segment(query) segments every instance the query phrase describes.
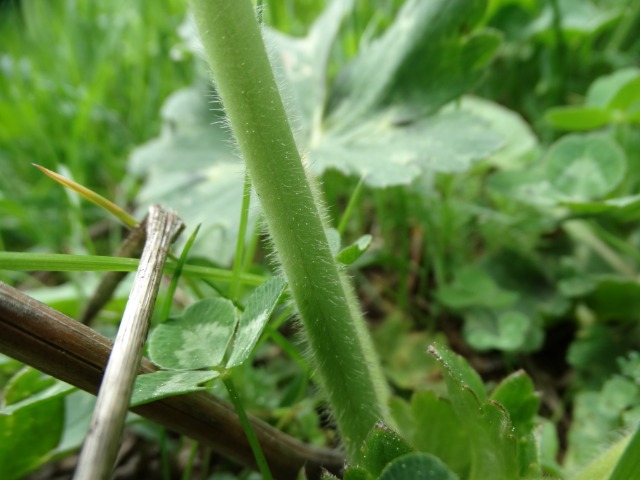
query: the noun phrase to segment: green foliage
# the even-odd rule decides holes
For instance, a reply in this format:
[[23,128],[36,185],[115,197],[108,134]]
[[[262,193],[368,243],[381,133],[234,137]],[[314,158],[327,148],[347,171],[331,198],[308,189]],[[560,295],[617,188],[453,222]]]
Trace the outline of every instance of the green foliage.
[[571,135],[563,138],[552,146],[548,151],[546,158],[545,173],[550,184],[562,196],[574,200],[589,200],[601,198],[609,193],[618,186],[624,176],[626,168],[626,160],[625,153],[609,135]]
[[609,478],[609,480],[623,480],[627,478],[632,478],[640,469],[640,429],[637,429],[628,443],[623,454],[621,459],[616,464],[615,469]]
[[416,450],[432,454],[443,461],[447,466],[461,478],[465,478],[469,474],[471,463],[471,440],[464,425],[456,413],[450,401],[431,392],[417,392],[412,396],[410,405],[396,398],[392,404],[392,411],[400,429],[410,443]]
[[348,246],[343,249],[336,255],[336,259],[342,264],[349,265],[353,263],[365,253],[369,247],[371,243],[372,239],[371,235],[366,234],[360,237],[352,244]]
[[468,477],[471,480],[478,480],[490,477],[497,479],[512,479],[517,477],[519,469],[516,440],[513,435],[512,427],[507,410],[498,403],[488,401],[484,385],[475,371],[460,357],[443,348],[431,347],[431,351],[441,363],[449,397],[453,410],[462,424],[466,426],[470,441],[471,465]]
[[[570,478],[619,480],[638,477],[637,426],[640,419],[639,355],[640,183],[640,73],[637,64],[639,6],[625,0],[351,1],[267,0],[262,3],[263,33],[297,145],[320,184],[330,214],[323,219],[330,254],[358,280],[358,296],[374,323],[376,349],[397,395],[390,402],[394,429],[375,427],[362,446],[360,461],[346,470],[345,479],[403,478],[462,479]],[[131,404],[138,405],[169,396],[204,390],[228,397],[218,379],[233,380],[244,405],[298,438],[318,445],[336,441],[319,419],[321,400],[308,383],[317,364],[308,365],[282,326],[288,312],[275,310],[285,285],[281,276],[264,283],[272,266],[261,245],[262,198],[252,192],[243,206],[243,168],[216,97],[209,105],[208,76],[199,59],[197,34],[185,20],[183,2],[164,0],[150,6],[139,2],[23,2],[0,6],[0,30],[6,49],[0,61],[0,250],[2,276],[67,314],[77,315],[98,278],[89,271],[134,271],[138,260],[92,255],[115,251],[121,236],[115,230],[95,240],[93,227],[103,214],[56,189],[29,164],[39,162],[141,213],[152,202],[175,208],[189,226],[204,225],[185,264],[175,298],[190,307],[153,328],[148,353],[164,370],[139,377]],[[87,426],[92,397],[0,356],[0,386],[4,391],[0,422],[0,464],[6,478],[19,478],[79,447]],[[126,299],[126,283],[95,326],[112,333]],[[302,252],[317,250],[303,221],[287,230],[303,241]],[[276,177],[282,196],[295,195],[287,176]],[[434,343],[464,352],[468,362],[437,345],[428,355],[425,346]],[[323,381],[339,389],[349,382],[336,373]],[[273,118],[268,116],[252,136],[271,132]],[[46,276],[24,273],[35,269],[65,272]],[[349,347],[327,349],[337,359]],[[316,274],[306,289],[318,293]],[[293,200],[282,216],[294,217]],[[166,297],[166,313],[178,304]],[[337,296],[318,294],[329,303]]]
[[[320,174],[329,169],[364,178],[366,184],[377,188],[400,184],[407,185],[425,171],[464,171],[474,162],[499,150],[504,145],[500,135],[487,125],[480,116],[496,117],[492,110],[500,108],[485,101],[483,113],[475,114],[474,108],[451,108],[438,113],[438,109],[467,91],[478,82],[480,70],[489,60],[499,41],[495,34],[479,31],[460,39],[455,33],[472,13],[481,10],[483,2],[442,2],[442,7],[418,1],[408,2],[384,35],[342,67],[332,89],[328,76],[330,56],[342,21],[351,8],[351,2],[334,2],[314,24],[305,38],[293,38],[270,29],[265,30],[265,38],[289,115],[294,123],[298,143],[306,151],[315,173]],[[242,171],[229,146],[227,130],[220,125],[220,118],[199,101],[204,91],[199,87],[177,92],[168,99],[162,110],[165,127],[160,137],[134,151],[129,163],[130,173],[148,179],[138,199],[144,205],[160,202],[176,208],[187,222],[205,224],[198,244],[207,243],[207,254],[222,261],[230,258],[233,240],[237,234],[237,209],[241,196],[238,179]],[[432,20],[440,8],[446,10],[446,25]],[[479,74],[471,75],[465,70],[470,65],[470,55]],[[408,25],[411,30],[400,35],[396,32]],[[189,187],[193,193],[187,198],[181,192]],[[415,105],[425,105],[423,110],[413,112]],[[419,61],[419,73],[416,77],[415,63]],[[381,61],[380,55],[395,61]],[[375,76],[367,72],[376,69]]]
[[362,462],[358,465],[347,468],[344,475],[345,480],[368,480],[379,479],[394,480],[413,479],[436,480],[456,480],[458,477],[452,473],[443,462],[433,455],[415,452],[413,448],[395,432],[382,424],[378,424],[370,432],[362,446]]
[[[138,1],[118,1],[101,4],[83,1],[38,2],[29,0],[24,2],[3,2],[0,20],[4,48],[0,79],[0,122],[4,127],[0,133],[0,226],[4,243],[13,250],[30,249],[60,251],[64,245],[84,246],[77,223],[82,216],[94,222],[99,216],[95,208],[83,205],[81,215],[61,190],[57,189],[30,164],[35,162],[56,171],[68,167],[76,181],[120,202],[127,195],[133,194],[131,182],[121,183],[127,151],[159,130],[157,111],[165,96],[180,86],[190,83],[193,75],[188,56],[170,58],[170,51],[178,39],[177,29],[184,13],[183,1],[161,0],[150,6]],[[30,214],[33,210],[41,213],[39,220]]]
[[[166,370],[139,376],[136,380],[131,405],[137,405],[167,397],[210,388],[209,382],[215,379],[226,369],[239,366],[248,359],[260,337],[267,321],[273,312],[285,288],[285,281],[280,277],[275,277],[257,288],[248,299],[244,311],[239,313],[231,301],[221,298],[208,298],[195,303],[189,307],[178,317],[171,318],[154,329],[149,338],[149,354],[152,361]],[[218,369],[213,371],[197,371],[201,369]]]
[[3,477],[9,479],[18,479],[55,458],[79,447],[85,435],[91,413],[91,409],[83,408],[82,404],[88,397],[92,409],[93,401],[90,396],[65,383],[43,374],[29,367],[25,367],[14,375],[7,383],[4,388],[0,413],[0,461],[3,471]]
[[609,125],[635,124],[640,122],[640,97],[638,93],[640,89],[640,71],[636,68],[626,68],[597,79],[590,87],[586,94],[584,106],[578,107],[559,107],[551,109],[547,112],[546,118],[554,127],[566,130],[576,131],[583,130],[592,130]]

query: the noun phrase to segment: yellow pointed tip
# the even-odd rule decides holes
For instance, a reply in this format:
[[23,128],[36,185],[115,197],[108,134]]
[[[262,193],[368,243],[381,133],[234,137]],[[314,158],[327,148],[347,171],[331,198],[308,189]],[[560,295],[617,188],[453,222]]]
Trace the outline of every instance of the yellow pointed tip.
[[76,182],[61,175],[40,165],[33,163],[34,166],[40,170],[46,175],[53,179],[62,185],[76,192],[86,199],[109,212],[130,228],[134,228],[138,224],[137,220],[120,207],[104,197]]

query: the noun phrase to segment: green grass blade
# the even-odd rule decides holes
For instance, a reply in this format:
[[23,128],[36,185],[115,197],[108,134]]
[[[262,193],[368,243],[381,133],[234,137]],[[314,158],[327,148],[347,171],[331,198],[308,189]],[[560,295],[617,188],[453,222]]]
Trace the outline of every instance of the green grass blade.
[[[127,272],[137,270],[139,259],[130,258],[103,256],[85,256],[65,254],[50,254],[11,252],[0,252],[0,270],[25,271],[120,271]],[[233,276],[232,271],[195,265],[185,265],[183,269],[183,275],[204,278],[215,281],[230,282]],[[243,273],[239,277],[245,285],[257,286],[264,282],[265,277],[253,274]],[[165,273],[171,273],[175,272],[177,265],[175,261],[168,261],[165,267]]]

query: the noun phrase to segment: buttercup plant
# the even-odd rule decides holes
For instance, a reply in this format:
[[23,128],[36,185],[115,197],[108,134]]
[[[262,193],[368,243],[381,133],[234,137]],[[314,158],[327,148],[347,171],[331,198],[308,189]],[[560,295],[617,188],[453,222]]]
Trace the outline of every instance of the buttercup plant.
[[270,65],[252,4],[249,0],[191,0],[190,3],[217,89],[253,184],[261,203],[267,225],[298,311],[316,370],[316,377],[325,394],[350,460],[359,460],[359,447],[378,421],[390,422],[387,404],[389,394],[351,285],[339,267],[330,248],[323,219],[324,209],[313,189],[296,145]]

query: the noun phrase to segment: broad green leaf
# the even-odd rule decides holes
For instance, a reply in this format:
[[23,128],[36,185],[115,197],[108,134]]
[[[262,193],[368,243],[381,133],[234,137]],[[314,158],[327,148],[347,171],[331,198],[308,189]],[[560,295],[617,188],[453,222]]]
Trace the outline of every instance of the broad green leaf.
[[353,130],[341,131],[336,128],[327,132],[320,143],[310,152],[313,170],[319,174],[328,169],[334,169],[346,175],[361,177],[367,185],[377,188],[409,184],[423,172],[459,172],[467,170],[473,163],[499,150],[504,143],[500,136],[481,120],[466,112],[460,111],[447,111],[428,117],[421,118],[409,124],[395,124],[390,111],[385,110],[379,114],[368,116]]
[[411,453],[398,458],[390,463],[381,474],[378,480],[459,480],[440,459],[432,455],[423,453]]
[[219,376],[219,372],[215,371],[160,371],[143,375],[139,375],[136,379],[130,403],[132,407],[140,405],[168,397],[203,390],[207,388],[204,384]]
[[0,463],[3,480],[19,480],[51,459],[51,455],[58,444],[62,435],[64,420],[64,399],[59,397],[50,397],[41,401],[19,409],[10,415],[0,414]]
[[637,111],[640,106],[640,75],[635,78],[625,83],[611,100],[608,106],[610,110],[619,110],[626,111],[630,110]]
[[535,391],[534,385],[530,377],[523,370],[518,370],[501,381],[491,394],[491,399],[496,401],[506,408],[509,413],[512,424],[517,433],[521,435],[531,433],[535,424],[535,420],[540,404],[540,397]]
[[243,191],[244,167],[234,152],[229,132],[223,127],[221,117],[211,113],[206,90],[193,87],[174,92],[166,101],[162,109],[163,129],[159,137],[150,141],[134,150],[129,159],[129,172],[136,177],[144,178],[145,182],[137,197],[139,211],[143,212],[151,204],[158,203],[176,210],[187,225],[203,224],[191,253],[205,255],[221,263],[227,263],[232,259],[239,227],[240,209]]
[[551,146],[546,156],[546,175],[549,182],[560,194],[566,196],[568,200],[586,201],[600,198],[611,192],[622,180],[626,171],[626,157],[625,153],[612,137],[606,134],[574,134],[566,136]]
[[553,206],[557,204],[557,193],[547,178],[545,171],[538,165],[525,170],[520,170],[497,172],[490,177],[487,183],[489,190],[493,193],[510,198],[517,201],[537,207],[545,208]]
[[[339,71],[335,82],[329,83],[328,64],[340,25],[354,2],[335,0],[318,19],[304,38],[293,38],[266,28],[265,38],[299,145],[306,151],[315,174],[320,174],[329,169],[364,178],[368,185],[379,188],[408,184],[425,171],[463,172],[474,162],[498,150],[504,144],[499,133],[468,112],[446,112],[434,115],[440,107],[460,96],[475,85],[500,42],[499,36],[493,31],[473,29],[485,9],[486,0],[440,0],[429,2],[411,0],[405,3],[397,18],[378,40],[360,49],[353,61]],[[188,224],[203,224],[203,234],[196,244],[196,253],[213,254],[218,261],[229,261],[237,232],[238,207],[242,188],[242,168],[231,152],[226,130],[210,126],[221,119],[208,113],[203,93],[194,88],[177,92],[166,103],[163,113],[165,127],[160,137],[135,151],[130,160],[130,172],[148,178],[139,200],[143,206],[153,201],[174,207]],[[182,195],[185,189],[190,189],[190,196]]]
[[[448,391],[454,384],[465,389],[473,395],[478,401],[482,402],[487,399],[487,393],[483,381],[479,375],[467,362],[463,357],[440,345],[433,345],[429,347],[429,351],[438,361],[444,373]],[[454,389],[456,394],[459,394],[458,389]],[[455,409],[456,404],[452,401]],[[452,392],[449,392],[450,397]]]
[[635,321],[640,315],[640,284],[633,279],[628,279],[615,275],[598,277],[596,287],[586,298],[586,303],[601,320]]
[[470,266],[462,268],[456,272],[453,283],[442,287],[438,289],[437,296],[438,300],[446,306],[457,310],[482,307],[487,308],[502,308],[511,306],[517,301],[518,297],[517,293],[500,288],[486,272],[482,268],[474,266]]
[[0,410],[0,414],[9,415],[23,408],[47,401],[50,399],[65,396],[75,390],[75,387],[40,372],[30,367],[25,367],[10,379],[4,388],[2,402],[3,406]]
[[534,434],[535,420],[540,404],[540,399],[536,392],[531,378],[524,371],[520,370],[506,377],[494,390],[491,395],[491,399],[497,402],[507,410],[517,438],[518,459],[520,466],[520,475],[525,478],[539,478],[541,474],[538,446]]
[[[474,349],[481,350],[497,349],[508,352],[527,350],[532,339],[531,335],[536,333],[531,320],[521,312],[513,310],[499,312],[483,309],[474,309],[464,314],[464,326],[463,331],[465,338]],[[543,339],[538,333],[534,346],[539,347]]]
[[504,145],[486,159],[487,162],[503,170],[510,170],[521,167],[531,162],[535,157],[536,150],[538,146],[538,140],[528,123],[517,113],[502,106],[495,102],[475,96],[466,95],[445,107],[442,111],[455,110],[460,110],[480,119],[490,126],[493,132],[502,138]]
[[464,171],[473,161],[483,158],[501,147],[503,143],[499,135],[472,115],[449,112],[429,118],[441,106],[463,93],[478,81],[480,69],[487,63],[500,40],[492,33],[475,33],[465,37],[458,33],[462,22],[467,27],[481,14],[485,1],[425,2],[413,0],[405,3],[396,20],[379,39],[359,51],[355,59],[339,72],[326,115],[327,80],[326,74],[329,46],[343,17],[351,2],[334,2],[312,28],[308,36],[302,39],[290,39],[281,34],[267,33],[267,39],[272,45],[272,56],[286,74],[281,83],[287,83],[292,93],[284,96],[291,100],[295,124],[301,124],[307,138],[298,140],[303,145],[309,145],[309,156],[315,173],[321,174],[328,169],[336,169],[344,174],[362,177],[368,185],[379,188],[410,183],[424,170],[449,171]]
[[372,239],[371,235],[366,234],[362,236],[349,246],[343,249],[336,255],[336,259],[341,263],[345,265],[351,265],[367,251],[371,243]]
[[633,380],[636,384],[640,385],[640,352],[636,350],[632,351],[625,357],[618,358],[617,361],[621,373],[627,377]]
[[640,195],[631,195],[629,196],[612,198],[600,201],[585,202],[562,201],[561,204],[568,207],[572,212],[583,215],[587,214],[592,215],[610,215],[620,221],[626,222],[640,220]]
[[[499,41],[495,36],[491,42],[484,36],[480,42],[472,35],[466,38],[459,34],[461,29],[473,26],[481,18],[487,2],[479,0],[438,0],[427,2],[420,0],[410,0],[405,2],[392,25],[377,39],[359,53],[337,78],[332,103],[337,106],[332,109],[330,123],[343,131],[359,127],[363,120],[382,108],[393,105],[390,123],[407,122],[432,113],[470,88],[478,81],[480,69],[486,62],[487,57],[497,48]],[[484,59],[478,64],[469,64],[471,57]]]
[[640,403],[640,387],[632,381],[617,375],[609,378],[599,391],[593,391],[583,390],[577,394],[574,402],[573,419],[568,435],[569,445],[565,459],[565,467],[570,470],[581,469],[591,462],[602,450],[614,440],[619,439],[619,432],[632,427],[636,427],[636,420],[625,416],[625,412],[632,407]]
[[237,313],[234,306],[230,301],[220,298],[209,298],[198,302],[188,307],[180,317],[172,318],[156,327],[150,336],[149,345],[149,354],[152,361],[161,368],[180,370],[208,368],[220,366],[237,324]]
[[553,477],[562,478],[562,469],[557,461],[560,448],[557,430],[553,422],[547,419],[543,418],[539,420],[540,425],[538,426],[536,434],[537,448],[539,455],[539,462],[544,472],[551,475]]
[[88,431],[95,406],[96,400],[95,396],[81,390],[77,390],[65,397],[64,412],[64,427],[61,439],[55,450],[55,455],[62,455],[67,454],[80,448]]
[[406,454],[414,451],[414,448],[395,432],[388,427],[382,424],[378,424],[369,432],[362,448],[362,462],[361,466],[367,469],[375,478],[379,478],[382,471],[391,461]]
[[393,416],[403,436],[419,451],[432,454],[441,459],[454,472],[462,478],[466,478],[470,470],[471,461],[470,442],[465,426],[456,414],[449,400],[438,396],[430,391],[414,392],[410,405],[399,399],[393,399],[391,405]]
[[625,340],[620,338],[616,331],[599,323],[595,323],[578,332],[577,338],[570,344],[567,354],[567,360],[570,365],[575,368],[580,375],[589,379],[596,385],[601,384],[617,371],[616,357],[627,348],[631,338]]
[[612,119],[610,112],[597,107],[588,107],[559,107],[553,108],[547,111],[545,117],[548,122],[556,128],[573,131],[582,131],[598,129],[610,123]]
[[608,108],[611,103],[622,87],[640,75],[640,69],[633,67],[617,70],[609,75],[601,76],[591,84],[587,93],[585,100],[585,105],[591,107],[599,107],[603,109]]
[[286,283],[282,277],[275,277],[261,285],[252,293],[247,302],[245,310],[240,317],[231,354],[227,363],[227,369],[240,365],[248,358],[257,342],[266,324],[277,304],[284,290]]
[[517,443],[507,411],[500,405],[487,399],[483,384],[479,376],[467,363],[463,358],[439,346],[431,346],[430,351],[438,359],[442,366],[449,397],[455,413],[464,425],[470,440],[470,448],[472,459],[468,480],[484,480],[489,478],[497,480],[510,480],[517,478],[519,469],[517,455]]
[[[585,2],[581,0],[562,0],[557,3],[560,13],[560,20],[565,40],[571,43],[579,41],[585,37],[590,37],[594,36],[609,23],[615,20],[620,13],[619,9],[610,7],[598,6],[591,2]],[[530,26],[531,32],[536,33],[552,38],[556,33],[553,25],[554,19],[553,7],[545,3],[545,7],[534,24]]]
[[328,93],[328,75],[329,57],[344,16],[352,10],[353,0],[334,0],[318,19],[314,23],[305,38],[295,38],[269,28],[264,29],[265,42],[270,46],[268,50],[280,88],[284,90],[285,106],[296,127],[294,131],[302,145],[307,146],[313,137],[317,135],[324,112]]
[[402,319],[395,315],[390,315],[372,332],[376,350],[380,355],[387,378],[399,388],[409,390],[421,390],[428,388],[433,390],[436,386],[433,380],[439,373],[439,366],[435,359],[427,352],[425,347],[433,342],[443,343],[447,340],[442,333],[436,332],[416,331],[412,327],[412,323],[407,319]]

